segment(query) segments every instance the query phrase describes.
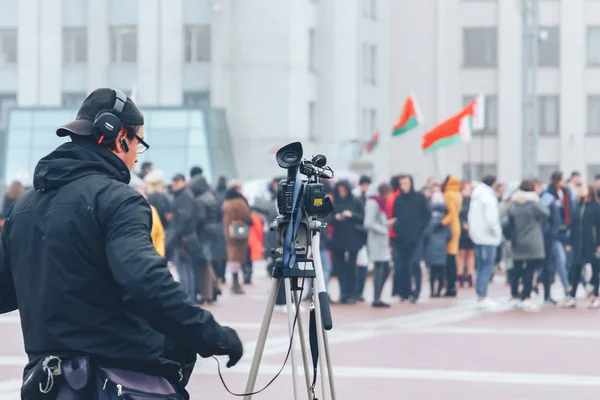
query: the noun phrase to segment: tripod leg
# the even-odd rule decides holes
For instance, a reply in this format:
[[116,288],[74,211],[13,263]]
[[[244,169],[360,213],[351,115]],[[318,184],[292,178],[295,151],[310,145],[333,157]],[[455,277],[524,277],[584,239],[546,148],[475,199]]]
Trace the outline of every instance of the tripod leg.
[[327,332],[326,329],[322,331],[325,351],[326,361],[330,385],[331,395],[332,400],[336,400],[336,395],[334,381],[333,376],[333,372],[329,347]]
[[[333,380],[331,375],[325,373],[326,369],[326,362],[325,358],[326,356],[324,336],[326,333],[323,327],[322,316],[320,305],[319,297],[314,295],[315,308],[316,316],[317,332],[319,356],[319,363],[321,379],[322,397],[323,400],[327,400],[328,398],[326,387],[326,379],[328,378],[330,385],[332,395],[333,399],[336,399],[333,396],[334,391],[333,388]],[[313,284],[317,283],[318,287],[318,280],[314,280]],[[332,372],[328,370],[329,374]]]
[[[246,386],[245,393],[250,393],[254,391],[255,385],[267,337],[272,317],[280,282],[280,278],[272,278],[271,285],[264,314],[258,339],[256,345],[255,351],[251,366],[247,384]],[[249,395],[244,397],[244,400],[250,400],[253,396]]]
[[[310,388],[311,384],[310,376],[311,376],[309,365],[309,354],[308,354],[305,340],[305,336],[303,327],[302,318],[299,317],[297,322],[301,347],[305,378],[307,389],[308,398],[310,398],[311,394]],[[294,299],[294,303],[299,307],[300,299],[297,291],[294,291],[293,294]]]
[[[285,287],[286,299],[288,316],[288,320],[289,334],[292,339],[294,332],[294,320],[296,312],[296,307],[291,304],[295,303],[292,301],[291,286],[290,279],[283,279]],[[294,395],[294,399],[297,400],[299,399],[298,383],[298,368],[296,360],[295,341],[296,340],[292,340],[291,349],[292,375],[293,379]]]

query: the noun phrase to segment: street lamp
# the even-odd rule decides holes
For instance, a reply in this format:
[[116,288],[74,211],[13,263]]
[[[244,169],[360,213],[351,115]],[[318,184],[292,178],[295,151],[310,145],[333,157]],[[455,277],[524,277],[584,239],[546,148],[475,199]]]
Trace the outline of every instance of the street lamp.
[[538,173],[538,145],[540,128],[539,123],[539,104],[537,87],[538,53],[539,43],[548,40],[548,31],[539,28],[539,0],[521,0],[520,4],[522,16],[522,98],[523,102],[522,113],[522,178],[536,177]]

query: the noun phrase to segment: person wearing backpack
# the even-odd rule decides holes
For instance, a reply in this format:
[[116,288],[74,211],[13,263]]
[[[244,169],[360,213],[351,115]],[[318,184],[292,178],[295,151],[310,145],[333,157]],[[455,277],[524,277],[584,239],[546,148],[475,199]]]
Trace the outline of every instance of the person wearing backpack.
[[476,272],[476,278],[475,287],[478,298],[478,307],[485,309],[493,309],[498,305],[486,296],[494,268],[497,248],[502,240],[502,228],[500,222],[499,207],[495,192],[496,176],[489,175],[484,177],[482,183],[477,184],[472,194],[468,215],[468,219],[469,235],[475,244]]

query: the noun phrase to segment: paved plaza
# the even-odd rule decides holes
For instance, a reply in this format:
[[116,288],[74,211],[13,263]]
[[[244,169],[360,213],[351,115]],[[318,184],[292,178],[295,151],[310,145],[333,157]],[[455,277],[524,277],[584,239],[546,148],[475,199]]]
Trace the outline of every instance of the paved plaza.
[[[508,288],[503,282],[502,276],[491,286],[492,297],[502,303],[500,309],[492,313],[478,311],[475,306],[473,289],[463,289],[457,299],[429,299],[426,292],[419,304],[400,304],[394,298],[391,309],[372,309],[367,303],[353,306],[333,305],[334,329],[328,334],[334,366],[335,385],[338,400],[390,399],[465,400],[473,399],[498,400],[538,399],[555,400],[597,399],[600,395],[600,313],[587,309],[587,302],[580,298],[578,310],[566,310],[555,307],[546,307],[539,313],[527,313],[509,310],[507,306]],[[225,381],[233,392],[243,392],[266,301],[268,281],[265,276],[257,278],[253,286],[246,286],[247,296],[232,297],[228,293],[210,308],[220,322],[235,327],[245,344],[245,356],[237,367],[223,371]],[[0,400],[17,399],[22,369],[25,361],[18,314],[0,316]],[[257,386],[262,387],[277,373],[285,357],[288,345],[287,314],[275,312]],[[192,399],[223,399],[232,398],[223,387],[218,375],[216,362],[212,359],[200,359],[189,387]],[[283,373],[267,390],[253,398],[269,400],[293,399],[291,369],[289,360]],[[332,298],[337,298],[337,282],[332,280]],[[301,398],[306,398],[306,386],[300,386]],[[370,295],[371,287],[367,286],[365,293]],[[390,293],[389,285],[384,292]]]

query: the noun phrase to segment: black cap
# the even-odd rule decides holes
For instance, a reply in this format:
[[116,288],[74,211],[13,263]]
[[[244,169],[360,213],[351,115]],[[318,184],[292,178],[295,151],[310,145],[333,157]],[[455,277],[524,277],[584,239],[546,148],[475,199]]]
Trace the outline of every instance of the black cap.
[[197,175],[202,175],[203,173],[203,169],[199,166],[193,166],[190,171],[190,175],[191,177],[195,177]]
[[[111,111],[115,105],[116,95],[114,89],[104,88],[100,88],[89,94],[82,104],[78,112],[75,120],[57,129],[56,134],[60,137],[64,137],[69,135],[88,136],[93,135],[93,122],[96,116],[102,111]],[[128,97],[122,111],[118,117],[124,125],[144,125],[144,120],[142,114]]]

